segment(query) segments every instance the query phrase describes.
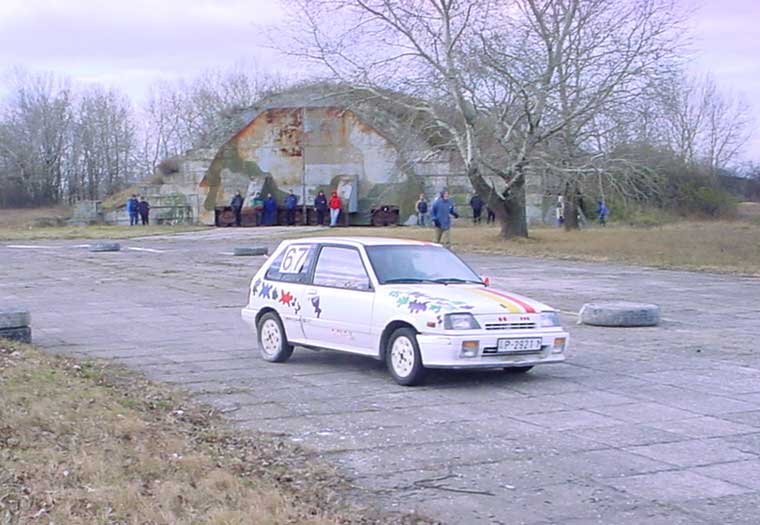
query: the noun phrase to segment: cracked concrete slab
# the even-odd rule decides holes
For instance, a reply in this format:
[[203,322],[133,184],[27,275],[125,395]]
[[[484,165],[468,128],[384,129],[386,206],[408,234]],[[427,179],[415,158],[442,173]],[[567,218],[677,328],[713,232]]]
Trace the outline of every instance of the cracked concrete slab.
[[[760,457],[760,359],[757,353],[760,279],[601,264],[464,254],[465,260],[500,287],[523,293],[560,308],[573,342],[566,364],[537,368],[522,378],[495,372],[433,371],[425,387],[409,389],[393,384],[381,363],[362,357],[297,349],[290,363],[273,365],[258,359],[254,339],[240,320],[238,309],[245,303],[248,282],[264,258],[232,258],[235,244],[255,242],[274,249],[279,235],[295,235],[301,230],[285,228],[255,230],[230,228],[124,241],[124,250],[104,257],[88,253],[81,241],[26,243],[24,250],[0,243],[0,301],[23,306],[32,311],[35,342],[52,352],[110,359],[142,371],[150,377],[184,386],[202,401],[220,409],[241,429],[278,433],[333,462],[354,480],[359,501],[396,510],[417,510],[450,523],[652,523],[755,523],[760,487],[756,474]],[[575,325],[580,305],[602,299],[659,303],[663,318],[659,327],[620,329]]]

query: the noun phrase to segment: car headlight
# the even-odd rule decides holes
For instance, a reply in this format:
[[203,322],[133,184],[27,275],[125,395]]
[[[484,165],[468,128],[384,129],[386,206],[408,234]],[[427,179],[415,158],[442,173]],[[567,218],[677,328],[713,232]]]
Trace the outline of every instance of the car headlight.
[[444,318],[444,328],[450,330],[456,330],[479,329],[480,326],[472,314],[468,313],[462,313],[458,314],[446,314]]
[[544,328],[552,327],[556,327],[560,326],[560,320],[558,312],[555,311],[551,312],[541,312],[541,327]]

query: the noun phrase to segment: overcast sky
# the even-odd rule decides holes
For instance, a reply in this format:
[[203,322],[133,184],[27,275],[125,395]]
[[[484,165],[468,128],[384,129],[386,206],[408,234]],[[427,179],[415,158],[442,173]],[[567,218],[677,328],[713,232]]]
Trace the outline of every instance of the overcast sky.
[[[191,76],[209,67],[227,67],[237,61],[254,59],[261,69],[297,75],[283,68],[284,61],[268,48],[262,33],[265,26],[284,21],[287,16],[275,0],[0,0],[0,73],[15,66],[64,74],[80,82],[97,82],[117,87],[137,102],[142,99],[148,86],[156,80]],[[696,39],[693,67],[698,72],[712,71],[723,89],[744,94],[755,110],[756,128],[760,127],[760,45],[757,26],[760,15],[760,0],[680,0],[686,4],[698,7],[691,21]],[[754,137],[747,156],[760,162],[760,131]]]

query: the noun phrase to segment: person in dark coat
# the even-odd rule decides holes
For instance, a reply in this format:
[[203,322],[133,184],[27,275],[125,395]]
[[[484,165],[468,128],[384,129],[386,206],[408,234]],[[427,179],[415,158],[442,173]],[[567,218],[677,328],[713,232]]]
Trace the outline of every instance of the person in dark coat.
[[419,198],[416,204],[417,218],[417,226],[425,226],[425,218],[428,213],[428,202],[426,198],[424,193],[422,193]]
[[126,204],[126,209],[129,216],[130,222],[130,226],[138,225],[139,211],[138,213],[139,201],[136,194],[132,194],[128,200]]
[[324,192],[320,191],[316,197],[314,201],[314,207],[316,211],[317,219],[317,224],[321,226],[324,225],[325,215],[327,213],[328,209],[327,199]]
[[149,216],[150,206],[147,200],[143,196],[138,204],[138,211],[141,219],[142,225],[149,225]]
[[268,193],[264,203],[263,225],[268,226],[275,225],[277,221],[277,203],[271,193]]
[[495,223],[496,216],[494,211],[489,207],[486,207],[487,215],[487,224]]
[[235,223],[237,227],[241,226],[241,221],[242,217],[241,213],[244,201],[240,191],[237,191],[235,195],[232,199],[230,204],[235,214]]
[[291,191],[285,198],[284,202],[286,210],[286,219],[287,225],[295,225],[295,215],[297,207],[298,201],[298,197]]
[[439,243],[443,242],[446,246],[450,246],[451,242],[451,238],[450,231],[452,222],[450,217],[460,218],[455,209],[453,202],[449,198],[449,193],[445,189],[434,202],[432,206],[432,212],[431,216],[433,224],[435,228],[435,242]]
[[470,200],[470,205],[472,209],[473,213],[473,224],[480,224],[481,220],[482,211],[484,204],[483,200],[475,193]]

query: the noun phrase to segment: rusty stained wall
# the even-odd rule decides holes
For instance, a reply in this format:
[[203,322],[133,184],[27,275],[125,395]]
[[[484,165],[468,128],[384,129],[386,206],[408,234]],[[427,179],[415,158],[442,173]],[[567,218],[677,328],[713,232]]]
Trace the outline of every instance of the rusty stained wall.
[[200,186],[201,190],[206,192],[204,222],[213,222],[213,207],[228,204],[236,190],[249,194],[262,186],[264,177],[271,176],[281,199],[285,192],[292,190],[301,198],[304,176],[306,183],[307,203],[311,203],[319,188],[333,188],[337,176],[357,176],[359,180],[359,196],[366,196],[375,184],[399,180],[398,154],[393,146],[377,131],[361,122],[353,112],[331,107],[271,109],[264,111],[234,136],[220,150]]

